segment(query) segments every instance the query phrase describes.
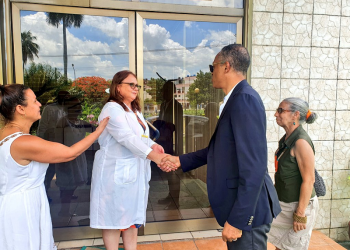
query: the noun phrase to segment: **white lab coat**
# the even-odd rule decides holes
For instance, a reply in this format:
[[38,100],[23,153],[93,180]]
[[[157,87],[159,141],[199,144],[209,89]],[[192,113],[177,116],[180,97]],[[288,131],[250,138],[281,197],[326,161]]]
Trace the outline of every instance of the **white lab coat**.
[[146,212],[149,189],[149,182],[151,177],[150,160],[146,159],[147,155],[153,150],[150,147],[155,143],[149,138],[142,137],[142,135],[149,135],[149,129],[141,113],[137,112],[138,117],[142,120],[146,127],[146,131],[144,132],[135,115],[132,111],[127,112],[118,104],[114,102],[108,102],[103,108],[99,117],[99,121],[110,115],[109,123],[99,138],[100,150],[96,151],[93,167],[91,191],[90,212],[90,225],[92,228],[107,229],[125,229],[134,224],[145,224],[146,220]]

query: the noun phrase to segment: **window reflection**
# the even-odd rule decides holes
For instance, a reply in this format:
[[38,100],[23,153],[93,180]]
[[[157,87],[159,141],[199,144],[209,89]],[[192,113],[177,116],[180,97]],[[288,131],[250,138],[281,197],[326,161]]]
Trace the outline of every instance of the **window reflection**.
[[[42,118],[39,123],[32,127],[32,132],[46,139],[63,143],[70,146],[94,130],[110,84],[110,79],[117,71],[129,68],[128,23],[127,18],[88,16],[83,16],[78,26],[64,27],[64,17],[54,26],[47,21],[48,13],[21,11],[21,32],[30,32],[32,43],[38,44],[37,49],[24,63],[24,83],[32,88],[43,106]],[[236,25],[231,23],[221,23],[157,20],[147,20],[143,21],[144,73],[144,115],[161,133],[157,142],[162,145],[167,153],[179,155],[206,147],[216,126],[219,105],[223,98],[223,91],[212,88],[211,77],[208,66],[222,47],[236,41]],[[171,173],[163,173],[153,164],[147,217],[147,221],[156,221],[213,217],[208,201],[206,186],[206,168],[203,167],[190,173],[183,173],[181,169]],[[74,161],[50,165],[45,180],[45,184],[50,202],[51,213],[54,227],[89,225],[89,209],[92,166],[94,155],[100,146],[96,143]],[[164,217],[159,210],[174,210],[176,216]],[[22,47],[28,46],[23,40]],[[64,40],[64,29],[67,33]]]
[[[243,0],[139,0],[142,2],[162,3],[172,4],[191,5],[203,6],[220,7],[242,8],[243,8]],[[129,0],[121,0],[124,1],[131,1]]]
[[[162,145],[167,153],[178,155],[195,151],[206,147],[215,129],[218,120],[219,106],[224,96],[223,91],[212,88],[211,74],[208,67],[222,47],[236,41],[236,24],[218,23],[160,20],[146,19],[144,23],[144,86],[145,116],[160,132],[160,137],[156,142]],[[181,218],[204,218],[212,216],[207,195],[206,184],[206,167],[202,167],[196,170],[186,173],[180,169],[170,173],[164,173],[154,164],[152,168],[152,178],[150,184],[150,195],[149,210],[153,210],[154,220],[160,220],[157,211],[162,210],[173,210],[172,214],[181,214]],[[179,218],[167,216],[168,221]]]
[[[91,181],[91,172],[88,173],[87,161],[85,152],[84,152],[72,161],[55,164],[56,178],[55,185],[59,188],[60,194],[60,204],[61,206],[57,214],[62,217],[71,217],[71,204],[72,200],[77,199],[78,195],[75,192],[77,188],[86,185],[89,176]],[[92,133],[95,127],[91,124],[79,118],[82,111],[81,101],[77,97],[72,97],[64,102],[64,108],[66,111],[66,115],[58,120],[55,130],[55,141],[63,144],[67,146],[71,146],[84,138],[87,133]]]
[[[21,11],[22,52],[23,52],[24,83],[34,90],[38,100],[42,103],[42,119],[31,127],[32,132],[47,140],[58,142],[71,146],[95,130],[98,118],[107,95],[106,91],[110,85],[110,78],[118,71],[129,67],[128,28],[128,18],[79,15],[25,11]],[[100,148],[96,141],[91,147],[73,161],[55,164],[50,164],[45,177],[45,185],[50,205],[53,227],[80,226],[89,226],[89,209],[92,168],[95,152]]]

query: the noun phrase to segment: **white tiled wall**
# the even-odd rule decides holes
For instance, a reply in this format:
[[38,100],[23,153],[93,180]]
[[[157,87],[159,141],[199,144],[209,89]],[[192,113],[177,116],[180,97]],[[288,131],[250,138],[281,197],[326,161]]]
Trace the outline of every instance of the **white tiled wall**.
[[284,133],[283,129],[276,127],[273,115],[280,101],[287,97],[296,96],[308,101],[311,110],[316,112],[319,117],[314,124],[304,126],[313,140],[316,151],[316,167],[327,184],[327,195],[320,198],[320,211],[316,226],[320,230],[336,240],[348,240],[347,225],[350,219],[350,181],[348,177],[350,173],[350,48],[350,0],[253,0],[252,65],[251,84],[260,94],[264,102],[267,113],[267,134],[269,150],[269,171],[271,175],[274,171],[273,156],[277,146],[277,142]]

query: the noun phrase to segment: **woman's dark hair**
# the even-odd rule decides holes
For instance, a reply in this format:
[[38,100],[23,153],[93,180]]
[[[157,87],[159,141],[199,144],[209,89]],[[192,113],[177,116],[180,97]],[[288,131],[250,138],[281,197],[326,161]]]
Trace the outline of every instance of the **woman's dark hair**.
[[[130,111],[127,107],[123,102],[123,97],[119,92],[117,88],[118,85],[122,83],[122,81],[128,77],[130,75],[132,75],[137,79],[136,75],[132,72],[128,70],[122,70],[124,71],[120,71],[114,75],[110,88],[110,95],[108,99],[107,98],[107,102],[112,101],[114,101],[119,104],[123,107],[125,111]],[[136,110],[140,112],[141,111],[140,102],[140,101],[138,94],[133,102],[132,100],[131,107],[133,112],[136,112]]]
[[25,91],[30,88],[22,84],[10,84],[12,85],[8,85],[4,86],[0,85],[0,113],[3,117],[5,124],[14,120],[14,115],[17,105],[27,106],[27,102],[25,96]]

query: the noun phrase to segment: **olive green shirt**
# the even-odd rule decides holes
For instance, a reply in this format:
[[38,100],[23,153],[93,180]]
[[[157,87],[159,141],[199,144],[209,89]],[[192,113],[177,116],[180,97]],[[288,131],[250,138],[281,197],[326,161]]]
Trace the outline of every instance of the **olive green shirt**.
[[[298,139],[303,139],[307,141],[310,145],[315,154],[314,146],[310,138],[301,125],[295,129],[291,135],[285,140],[286,135],[283,136],[279,142],[279,150],[283,152],[280,156],[278,163],[278,169],[275,175],[275,186],[278,196],[279,200],[287,203],[294,202],[298,202],[299,200],[301,184],[302,184],[302,177],[298,165],[297,161],[295,157],[291,156],[290,151],[294,146]],[[310,198],[315,197],[315,192],[314,187]]]

